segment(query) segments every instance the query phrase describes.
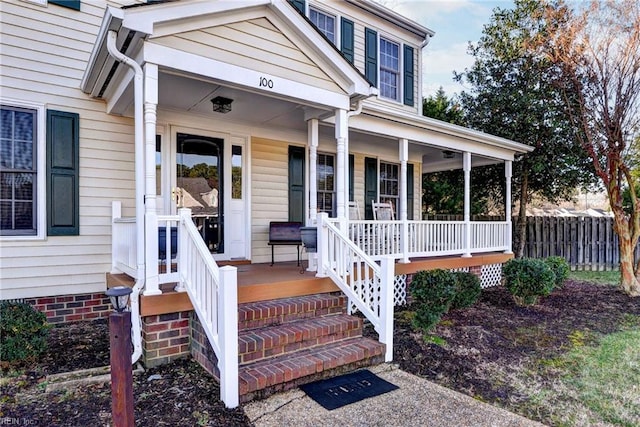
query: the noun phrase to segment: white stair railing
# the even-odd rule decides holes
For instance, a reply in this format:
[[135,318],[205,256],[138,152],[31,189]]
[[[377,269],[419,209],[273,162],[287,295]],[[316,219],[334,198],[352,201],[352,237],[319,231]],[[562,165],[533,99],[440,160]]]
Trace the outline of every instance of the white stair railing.
[[385,361],[390,362],[393,358],[393,347],[394,275],[395,271],[394,258],[389,256],[382,257],[379,265],[334,225],[328,219],[326,213],[318,214],[318,223],[319,273],[329,276],[349,299],[367,318],[372,324],[379,335],[379,341],[386,345]]
[[220,376],[221,399],[228,408],[236,408],[239,403],[238,368],[238,335],[237,280],[237,268],[230,266],[219,268],[213,259],[204,241],[193,223],[190,209],[180,209],[179,215],[178,246],[178,270],[180,281],[176,290],[186,290],[207,337],[217,357]]

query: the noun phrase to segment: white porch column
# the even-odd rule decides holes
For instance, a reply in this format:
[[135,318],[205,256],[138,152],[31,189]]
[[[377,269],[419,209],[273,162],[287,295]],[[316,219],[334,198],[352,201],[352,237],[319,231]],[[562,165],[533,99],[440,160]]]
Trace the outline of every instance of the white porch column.
[[407,173],[408,151],[408,139],[399,139],[399,146],[400,171],[399,190],[399,194],[400,198],[399,203],[399,218],[402,222],[402,229],[400,242],[401,246],[400,248],[403,255],[400,262],[405,263],[409,263],[408,251],[409,249],[409,231],[407,217],[407,196],[408,192],[407,185]]
[[155,143],[158,94],[158,67],[154,64],[147,63],[144,67],[144,92],[145,154],[145,241],[146,279],[144,295],[154,295],[161,294],[158,282],[158,225],[156,205],[156,172],[155,157],[156,147]]
[[511,204],[512,200],[511,188],[512,170],[512,161],[508,160],[505,163],[505,176],[506,182],[505,203],[506,231],[506,240],[505,244],[507,248],[505,253],[509,254],[513,253],[512,250],[512,216],[511,212],[512,208]]
[[[308,121],[308,134],[309,156],[309,217],[307,222],[307,226],[317,225],[317,158],[318,136],[318,119],[312,119]],[[308,264],[307,271],[317,271],[318,259],[317,253],[308,253]]]
[[336,109],[335,131],[335,135],[337,146],[337,167],[336,176],[337,214],[337,218],[340,219],[341,229],[345,232],[346,224],[346,203],[348,196],[348,185],[346,185],[348,178],[348,153],[347,149],[348,143],[348,119],[347,110],[341,109]]
[[317,210],[317,158],[318,136],[318,119],[310,119],[308,122],[308,134],[309,156],[309,217],[310,221],[308,225],[316,224]]
[[464,221],[465,225],[464,244],[464,253],[461,257],[471,257],[470,248],[471,250],[471,227],[470,204],[471,159],[471,152],[463,152],[464,187]]

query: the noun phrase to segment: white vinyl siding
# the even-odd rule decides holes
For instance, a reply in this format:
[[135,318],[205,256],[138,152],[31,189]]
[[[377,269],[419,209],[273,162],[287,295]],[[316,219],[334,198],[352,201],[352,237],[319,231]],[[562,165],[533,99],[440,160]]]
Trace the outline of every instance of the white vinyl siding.
[[70,13],[68,9],[57,7],[43,7],[32,3],[17,1],[3,1],[0,31],[2,42],[1,90],[3,99],[11,99],[13,104],[30,108],[34,100],[41,104],[43,120],[47,109],[72,112],[80,114],[80,236],[66,237],[50,236],[43,240],[12,239],[6,236],[2,238],[0,256],[0,278],[2,299],[98,292],[104,291],[105,273],[111,269],[111,200],[122,200],[126,216],[132,216],[134,207],[133,154],[133,119],[106,115],[104,101],[91,99],[80,91],[80,83],[104,14],[105,3],[83,2],[81,12]]
[[343,92],[331,78],[286,36],[264,17],[252,20],[223,25],[200,30],[189,31],[176,35],[166,36],[153,39],[154,43],[225,62],[250,69],[336,92]]
[[[252,228],[251,232],[252,256],[252,263],[261,263],[270,262],[271,256],[271,247],[267,245],[269,224],[270,221],[288,221],[288,146],[293,144],[275,140],[253,137],[251,145],[251,202]],[[276,260],[296,260],[296,246],[280,246],[275,249]]]

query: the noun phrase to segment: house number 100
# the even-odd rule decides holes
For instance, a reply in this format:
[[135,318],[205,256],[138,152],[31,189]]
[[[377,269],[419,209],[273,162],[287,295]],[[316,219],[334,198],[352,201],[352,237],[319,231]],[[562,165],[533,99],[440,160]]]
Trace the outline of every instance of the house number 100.
[[274,85],[273,80],[265,78],[266,77],[260,77],[259,82],[259,87],[267,87],[271,89],[272,89]]

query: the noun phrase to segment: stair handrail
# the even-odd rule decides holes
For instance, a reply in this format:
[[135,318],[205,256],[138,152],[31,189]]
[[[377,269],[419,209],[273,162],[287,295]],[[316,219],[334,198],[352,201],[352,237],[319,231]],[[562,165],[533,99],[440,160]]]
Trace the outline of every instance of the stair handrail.
[[379,341],[386,345],[385,361],[390,362],[393,358],[393,327],[395,262],[392,256],[381,257],[379,265],[353,242],[347,235],[329,221],[327,213],[319,213],[318,221],[319,274],[329,276],[349,299],[365,316],[372,324],[379,335]]
[[191,209],[179,209],[178,256],[178,269],[180,280],[177,290],[187,292],[208,339],[217,357],[220,376],[221,399],[229,409],[239,406],[238,331],[237,279],[237,268],[230,266],[218,267],[191,217]]

